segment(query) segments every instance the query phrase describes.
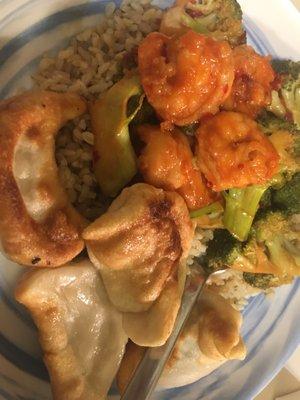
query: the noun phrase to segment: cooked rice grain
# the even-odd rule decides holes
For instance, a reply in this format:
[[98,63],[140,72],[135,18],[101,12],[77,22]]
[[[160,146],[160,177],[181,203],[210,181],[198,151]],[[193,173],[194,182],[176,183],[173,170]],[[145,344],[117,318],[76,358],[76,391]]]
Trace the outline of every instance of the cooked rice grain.
[[248,299],[261,293],[266,293],[266,292],[258,288],[253,287],[245,282],[243,278],[243,272],[235,270],[229,269],[222,274],[211,277],[208,283],[211,289],[218,293],[223,297],[229,300],[234,308],[239,310],[243,310],[248,303]]
[[114,3],[107,3],[105,10],[105,15],[101,15],[97,26],[88,29],[80,33],[70,41],[69,46],[58,53],[56,57],[45,56],[41,61],[37,72],[33,77],[36,84],[42,88],[57,91],[74,91],[89,99],[96,97],[105,91],[124,74],[122,62],[126,53],[132,51],[149,32],[157,30],[161,19],[162,11],[152,6],[150,0],[136,2],[125,0],[117,10]]
[[191,265],[194,263],[194,259],[198,257],[200,257],[205,254],[207,246],[206,245],[213,237],[213,231],[208,229],[203,229],[197,228],[195,232],[191,247],[187,261],[187,265]]

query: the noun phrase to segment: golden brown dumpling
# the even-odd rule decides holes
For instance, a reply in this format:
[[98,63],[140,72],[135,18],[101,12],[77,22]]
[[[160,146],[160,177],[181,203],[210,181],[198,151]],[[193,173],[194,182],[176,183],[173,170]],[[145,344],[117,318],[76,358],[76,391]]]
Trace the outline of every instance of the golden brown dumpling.
[[[109,296],[112,302],[119,310],[124,312],[124,327],[129,336],[138,344],[157,345],[162,344],[170,334],[179,306],[186,273],[184,260],[187,256],[190,247],[194,229],[185,202],[178,194],[161,190],[146,184],[138,184],[124,190],[121,194],[112,204],[106,213],[84,230],[83,234],[91,261],[100,271]],[[156,324],[161,319],[161,326]]]
[[31,91],[4,101],[0,103],[0,234],[3,251],[9,258],[18,263],[26,266],[53,267],[61,265],[72,260],[85,246],[80,234],[85,225],[85,221],[73,208],[59,180],[57,167],[55,159],[55,137],[61,127],[68,121],[81,115],[86,109],[86,103],[76,93],[59,93],[44,91]]
[[26,274],[19,284],[16,290],[16,299],[27,307],[33,318],[38,329],[40,342],[44,355],[44,360],[49,372],[53,394],[55,400],[104,400],[113,380],[124,352],[125,346],[128,339],[122,327],[122,316],[112,305],[108,298],[99,273],[92,265],[89,260],[84,260],[79,263],[53,269],[35,270]]

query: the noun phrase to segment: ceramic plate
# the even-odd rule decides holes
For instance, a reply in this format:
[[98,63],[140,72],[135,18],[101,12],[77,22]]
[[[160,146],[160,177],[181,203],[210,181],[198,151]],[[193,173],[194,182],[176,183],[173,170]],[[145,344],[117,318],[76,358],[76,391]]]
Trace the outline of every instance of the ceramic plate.
[[[265,386],[282,367],[300,342],[299,306],[300,302],[299,280],[292,285],[279,288],[271,299],[259,296],[252,299],[244,311],[244,321],[242,333],[248,349],[248,355],[244,362],[237,361],[229,362],[208,376],[191,385],[178,389],[159,392],[154,395],[156,400],[178,399],[183,400],[208,399],[213,400],[250,400]],[[69,37],[88,26],[95,24],[98,15],[103,11],[106,1],[62,0],[0,0],[0,98],[4,98],[29,87],[31,83],[30,76],[43,53],[63,46]],[[41,360],[36,334],[33,324],[24,311],[13,299],[13,289],[17,278],[22,271],[19,267],[0,256],[0,398],[7,400],[41,400],[52,399],[46,371]],[[300,60],[300,14],[289,0],[240,0],[245,16],[244,20],[250,42],[261,54],[270,54],[275,57],[288,57]],[[162,7],[168,5],[169,1],[155,1]],[[112,398],[116,397],[116,391],[112,390]]]

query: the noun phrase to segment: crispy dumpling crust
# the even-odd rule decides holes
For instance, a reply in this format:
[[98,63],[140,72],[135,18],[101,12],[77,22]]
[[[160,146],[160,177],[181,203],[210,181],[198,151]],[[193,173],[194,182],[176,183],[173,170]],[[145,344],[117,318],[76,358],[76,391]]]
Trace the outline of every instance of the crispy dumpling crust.
[[174,192],[167,192],[146,184],[138,184],[123,190],[121,194],[112,204],[106,213],[84,230],[83,234],[91,261],[100,271],[109,296],[112,302],[119,310],[124,312],[123,323],[128,336],[138,345],[158,346],[164,343],[170,334],[179,308],[186,275],[185,260],[190,248],[194,230],[184,199]]
[[138,312],[147,310],[160,295],[169,277],[177,273],[180,258],[187,256],[193,233],[193,228],[185,202],[180,196],[172,192],[166,192],[146,184],[138,184],[123,190],[121,194],[112,204],[107,212],[86,228],[83,232],[91,260],[100,271],[111,300],[120,311],[129,312]]
[[86,110],[86,104],[77,94],[71,93],[62,94],[44,91],[31,91],[4,101],[0,103],[0,236],[4,253],[15,262],[27,266],[49,267],[62,265],[76,256],[84,248],[84,243],[80,236],[81,231],[85,225],[85,221],[75,210],[71,205],[59,181],[58,172],[55,160],[55,137],[59,130],[67,121],[79,116]]
[[84,260],[79,263],[52,269],[36,269],[25,274],[18,286],[15,294],[18,301],[27,307],[38,329],[40,342],[44,355],[44,360],[49,372],[53,394],[55,400],[104,400],[113,380],[124,352],[125,346],[128,339],[122,327],[122,316],[111,304],[108,298],[99,274],[88,260]]

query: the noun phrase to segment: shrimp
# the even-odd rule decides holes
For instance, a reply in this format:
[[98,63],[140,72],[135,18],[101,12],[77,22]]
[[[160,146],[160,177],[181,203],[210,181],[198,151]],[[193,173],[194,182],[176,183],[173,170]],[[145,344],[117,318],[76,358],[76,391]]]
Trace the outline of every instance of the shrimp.
[[276,76],[268,57],[264,57],[256,53],[251,46],[244,45],[235,48],[233,51],[233,55],[235,68],[235,77],[231,93],[223,105],[223,109],[231,111],[238,111],[247,114],[254,119],[263,108],[270,104],[271,100],[272,83]]
[[167,131],[162,131],[159,126],[144,125],[138,128],[139,135],[146,144],[139,159],[139,168],[146,182],[160,188],[167,190],[178,192],[185,200],[189,209],[196,209],[204,206],[212,202],[213,198],[209,190],[204,183],[201,173],[193,163],[193,155],[187,137],[176,128],[173,132]]
[[248,185],[263,184],[267,181],[277,172],[279,163],[279,156],[273,145],[269,140],[262,132],[255,121],[243,114],[223,111],[217,115],[206,120],[198,129],[196,134],[198,142],[197,153],[197,158],[200,169],[209,182],[213,190],[217,192],[231,188],[241,188]]
[[149,102],[163,120],[182,126],[198,121],[204,114],[215,114],[230,93],[234,77],[232,50],[227,42],[219,42],[190,30],[179,38],[170,38],[158,32],[150,33],[143,41],[139,47],[138,54],[138,64],[141,81]]

